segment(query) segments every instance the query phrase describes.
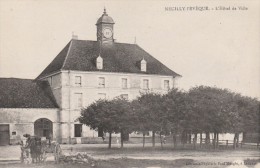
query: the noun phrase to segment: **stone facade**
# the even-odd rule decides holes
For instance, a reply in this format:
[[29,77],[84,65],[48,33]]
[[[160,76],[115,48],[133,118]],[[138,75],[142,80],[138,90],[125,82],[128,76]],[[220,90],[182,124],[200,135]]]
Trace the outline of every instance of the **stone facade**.
[[[80,124],[76,120],[80,115],[80,111],[81,107],[86,107],[95,101],[101,98],[112,99],[119,96],[126,96],[130,100],[132,100],[139,96],[141,92],[151,91],[163,94],[165,93],[175,85],[176,81],[172,76],[154,75],[124,73],[94,72],[74,71],[61,71],[61,72],[51,75],[41,79],[49,81],[51,88],[56,99],[60,107],[60,114],[59,118],[61,123],[61,137],[65,143],[70,138],[75,137],[75,124]],[[88,126],[83,126],[81,134],[82,137],[97,137],[98,135],[96,131],[90,130]],[[148,80],[148,89],[143,88],[144,86],[143,80]],[[100,78],[103,78],[105,82],[104,86],[100,86],[99,81]],[[80,103],[77,96],[79,93],[82,97]],[[82,106],[77,106],[79,102]],[[165,86],[165,80],[167,84]],[[68,130],[66,131],[62,131],[63,130]]]
[[23,134],[27,134],[34,135],[35,133],[34,125],[36,120],[41,119],[47,119],[51,121],[53,125],[52,127],[53,135],[53,139],[55,140],[59,140],[60,136],[60,127],[59,116],[60,112],[59,109],[46,109],[40,108],[42,109],[32,108],[0,108],[0,125],[9,125],[10,144],[15,144],[24,139]]

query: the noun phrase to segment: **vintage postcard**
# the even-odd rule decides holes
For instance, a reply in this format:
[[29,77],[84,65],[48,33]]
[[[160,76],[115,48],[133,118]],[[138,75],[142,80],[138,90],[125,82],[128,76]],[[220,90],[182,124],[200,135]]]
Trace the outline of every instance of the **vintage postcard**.
[[150,0],[132,1],[104,0],[100,1],[86,0],[22,0],[0,0],[0,167],[47,167],[51,168],[58,167],[98,167],[118,168],[125,167],[154,167],[229,168],[233,167],[254,168],[260,167],[259,151],[260,147],[260,47],[260,1],[233,0],[227,1],[193,0],[162,0],[158,1]]

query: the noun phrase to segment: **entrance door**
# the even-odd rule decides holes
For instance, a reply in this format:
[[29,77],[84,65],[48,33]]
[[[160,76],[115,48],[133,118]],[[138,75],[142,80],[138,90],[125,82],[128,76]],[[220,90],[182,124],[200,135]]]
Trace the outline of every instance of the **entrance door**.
[[74,131],[74,136],[77,137],[81,137],[82,131],[82,124],[75,124],[74,127],[75,128]]
[[104,137],[104,133],[102,128],[98,128],[98,137]]
[[9,125],[7,124],[1,124],[0,127],[0,145],[9,145],[10,136],[9,131]]
[[39,119],[34,122],[34,135],[41,137],[46,137],[47,139],[54,138],[52,137],[53,133],[53,123],[49,120],[45,118],[41,118]]

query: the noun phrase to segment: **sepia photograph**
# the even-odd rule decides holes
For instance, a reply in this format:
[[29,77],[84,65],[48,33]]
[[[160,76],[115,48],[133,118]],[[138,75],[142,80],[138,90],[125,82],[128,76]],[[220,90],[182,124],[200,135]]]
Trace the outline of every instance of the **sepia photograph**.
[[205,0],[143,0],[137,1],[99,0],[0,0],[0,168],[151,168],[260,168],[260,2],[256,0],[249,1],[243,0],[217,1]]

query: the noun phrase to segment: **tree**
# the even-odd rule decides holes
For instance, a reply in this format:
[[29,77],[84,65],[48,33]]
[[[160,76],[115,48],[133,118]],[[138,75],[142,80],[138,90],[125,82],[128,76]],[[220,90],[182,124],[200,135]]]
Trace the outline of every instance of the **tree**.
[[200,87],[195,87],[190,89],[189,91],[189,95],[192,100],[192,110],[197,117],[196,118],[197,125],[195,126],[196,130],[199,130],[201,134],[204,132],[206,133],[206,142],[208,145],[210,141],[209,137],[209,133],[213,131],[214,135],[213,144],[214,148],[218,146],[218,134],[220,133],[227,132],[230,128],[229,129],[230,123],[230,115],[229,115],[233,110],[234,112],[234,104],[232,100],[234,93],[231,92],[226,89],[222,89],[213,87],[203,86],[198,86]]
[[143,106],[139,100],[140,99],[136,99],[131,102],[131,108],[134,114],[133,116],[135,121],[136,121],[134,125],[133,130],[138,132],[142,132],[143,136],[143,149],[145,145],[145,137],[146,133],[150,131],[150,126],[149,113],[147,113],[146,106]]
[[135,110],[135,115],[139,116],[138,117],[138,131],[142,131],[144,137],[145,132],[150,131],[152,131],[152,142],[154,148],[155,146],[155,133],[158,132],[160,133],[160,138],[164,127],[165,127],[165,121],[167,120],[164,109],[162,105],[162,101],[163,101],[162,97],[160,94],[151,92],[147,92],[140,95],[135,102],[139,108]]
[[152,139],[153,147],[155,147],[155,133],[160,133],[161,147],[163,147],[162,138],[162,133],[171,132],[173,136],[174,147],[176,147],[176,138],[177,134],[182,134],[182,143],[184,144],[187,140],[188,135],[194,134],[194,147],[196,148],[197,135],[199,132],[201,136],[200,144],[202,144],[202,133],[206,133],[206,144],[210,144],[209,134],[214,132],[213,147],[218,149],[218,137],[219,133],[235,133],[234,140],[234,147],[236,147],[239,141],[238,136],[241,132],[256,132],[260,130],[259,119],[259,100],[237,94],[226,89],[222,89],[214,87],[203,86],[199,86],[190,89],[189,92],[184,92],[177,89],[173,89],[164,95],[150,92],[144,93],[131,103],[124,99],[116,98],[112,100],[100,100],[93,103],[89,106],[81,110],[81,116],[77,119],[82,123],[88,125],[92,129],[96,130],[101,129],[105,132],[109,133],[109,148],[111,148],[111,133],[121,133],[121,147],[123,147],[124,135],[128,134],[134,131],[139,131],[143,133],[143,148],[145,144],[145,135],[148,131],[152,131]]
[[81,114],[82,115],[78,118],[79,122],[84,124],[95,130],[101,129],[105,132],[109,133],[109,144],[108,148],[111,148],[111,142],[112,136],[111,138],[112,133],[121,133],[121,147],[123,147],[123,132],[127,133],[131,131],[131,127],[132,123],[130,111],[129,102],[123,99],[115,98],[117,99],[109,100],[99,100],[93,103],[89,106],[86,108],[82,109]]
[[133,119],[134,115],[133,111],[131,109],[130,103],[125,99],[121,98],[117,98],[111,101],[111,110],[113,114],[117,114],[112,116],[113,121],[116,122],[116,127],[118,128],[114,131],[117,133],[120,133],[121,135],[121,148],[123,148],[124,136],[127,135],[132,132],[135,124],[135,120]]
[[245,136],[247,132],[252,133],[256,133],[259,128],[259,101],[256,99],[245,96],[243,96],[239,94],[235,94],[232,99],[235,106],[235,109],[229,114],[230,116],[231,123],[229,132],[235,133],[234,138],[234,146],[232,147],[236,148],[238,146],[239,138],[239,133],[243,132],[244,137]]
[[173,138],[173,142],[175,148],[177,145],[177,134],[183,133],[185,130],[189,129],[189,122],[194,121],[189,119],[192,113],[190,111],[190,103],[187,93],[181,91],[175,88],[168,92],[168,94],[164,95],[163,98],[163,107],[165,107],[165,111],[167,120],[167,124],[164,124],[168,126],[166,127],[171,131]]

